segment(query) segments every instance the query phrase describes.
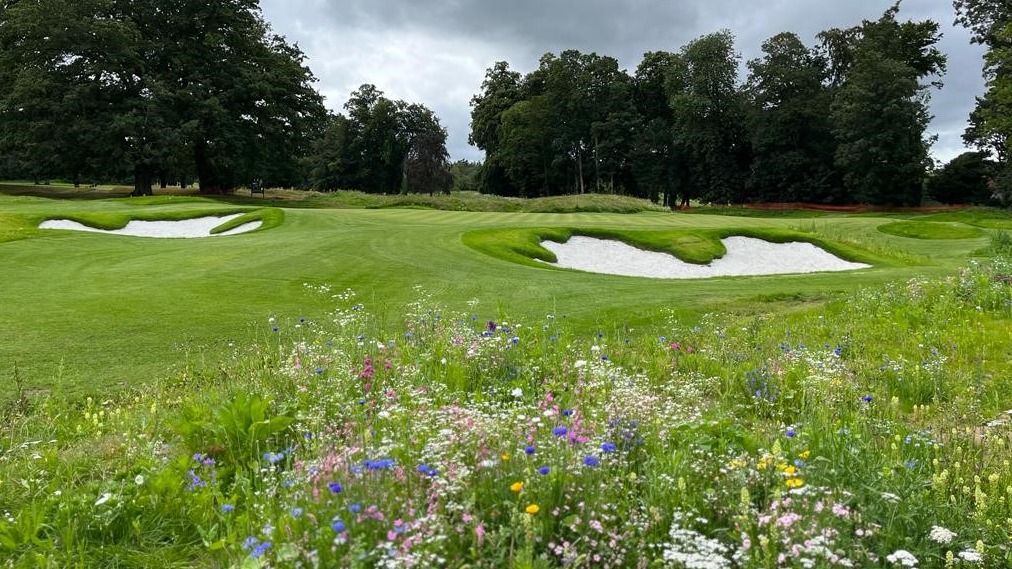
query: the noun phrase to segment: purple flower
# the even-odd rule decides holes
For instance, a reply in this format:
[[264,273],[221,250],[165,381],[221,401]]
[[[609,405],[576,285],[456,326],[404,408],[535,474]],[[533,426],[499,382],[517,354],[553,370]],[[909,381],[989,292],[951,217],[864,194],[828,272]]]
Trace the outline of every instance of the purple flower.
[[328,487],[332,493],[337,494],[343,492],[343,486],[339,483],[335,481],[328,484]]
[[550,466],[542,466],[538,469],[538,473],[541,475],[545,475],[549,474],[550,470]]
[[530,455],[535,454],[536,450],[535,446],[531,445],[532,446],[527,446],[524,450],[525,454]]
[[797,434],[796,430],[792,427],[790,427],[786,430],[785,435],[789,438],[794,438]]
[[256,559],[263,556],[266,552],[272,545],[270,541],[265,541],[260,543],[250,552],[249,557],[252,559]]
[[867,395],[862,396],[861,400],[866,403],[869,403],[873,400],[873,396],[869,394],[865,394]]
[[495,332],[496,328],[497,330],[497,324],[493,321],[491,320],[487,322],[487,331],[491,332]]
[[600,459],[594,456],[586,456],[583,460],[584,465],[591,467],[596,467],[600,465]]
[[568,429],[564,426],[557,426],[552,430],[552,434],[557,437],[562,437],[568,434]]

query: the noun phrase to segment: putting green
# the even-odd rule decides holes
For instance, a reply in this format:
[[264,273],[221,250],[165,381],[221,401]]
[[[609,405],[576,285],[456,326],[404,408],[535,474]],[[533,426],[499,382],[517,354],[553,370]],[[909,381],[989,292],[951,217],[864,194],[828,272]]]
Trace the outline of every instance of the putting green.
[[[818,221],[651,212],[631,214],[579,213],[508,213],[381,209],[361,210],[315,209],[260,210],[198,198],[117,199],[70,202],[36,198],[0,196],[0,278],[0,319],[4,327],[0,344],[0,381],[9,386],[15,377],[30,389],[96,394],[175,373],[185,366],[213,369],[216,359],[270,331],[269,317],[288,327],[301,318],[323,318],[333,302],[329,295],[312,293],[309,288],[327,284],[334,293],[349,289],[390,325],[398,321],[405,306],[418,298],[417,285],[438,303],[485,318],[506,317],[536,324],[548,314],[567,319],[588,332],[625,327],[638,334],[674,315],[690,322],[704,312],[723,309],[762,310],[763,299],[817,298],[891,280],[950,272],[974,251],[987,246],[987,238],[944,241],[909,240],[880,233],[881,217],[822,217]],[[490,240],[575,227],[608,233],[679,234],[685,243],[709,243],[712,235],[741,232],[807,234],[816,242],[855,251],[879,260],[875,268],[855,273],[824,273],[799,276],[735,277],[676,283],[639,278],[580,273],[517,263],[464,244],[478,234]],[[36,229],[42,219],[174,219],[257,210],[271,228],[220,239],[164,240]]]

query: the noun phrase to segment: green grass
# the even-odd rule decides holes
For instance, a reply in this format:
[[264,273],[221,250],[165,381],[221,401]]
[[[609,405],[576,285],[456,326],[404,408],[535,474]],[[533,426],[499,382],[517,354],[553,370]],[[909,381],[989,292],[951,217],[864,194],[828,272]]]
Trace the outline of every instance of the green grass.
[[917,222],[906,221],[889,223],[879,226],[878,230],[886,234],[915,239],[973,239],[978,238],[983,234],[982,230],[976,227],[956,225],[946,223],[921,221]]
[[[1008,425],[997,424],[1011,401],[1012,239],[1000,228],[971,239],[910,239],[878,231],[888,216],[823,216],[812,220],[657,212],[601,213],[588,210],[626,207],[597,197],[548,203],[554,213],[331,207],[274,193],[268,200],[182,196],[74,201],[0,195],[0,483],[0,565],[7,567],[371,567],[390,562],[391,542],[418,567],[466,563],[472,568],[651,567],[705,539],[747,569],[784,566],[814,539],[856,567],[887,567],[883,559],[901,549],[915,554],[923,567],[944,566],[946,555],[982,553],[987,568],[1010,564],[1007,520],[1012,518],[1012,469],[1007,461]],[[563,240],[576,233],[614,238],[699,261],[721,254],[719,238],[730,235],[809,241],[875,267],[857,272],[669,281],[581,273],[540,266],[541,238]],[[236,212],[265,221],[262,231],[212,239],[166,240],[36,229],[43,219],[70,218],[118,227],[129,219],[177,219]],[[958,534],[949,545],[930,540],[933,525]],[[1001,214],[977,210],[972,226],[1001,221]]]
[[[324,308],[328,301],[306,293],[307,285],[330,285],[336,290],[353,289],[386,324],[395,324],[417,285],[429,290],[435,300],[458,309],[473,303],[475,313],[517,315],[554,314],[582,330],[641,328],[669,310],[689,317],[716,309],[755,310],[756,299],[768,299],[770,311],[791,298],[826,298],[864,286],[920,275],[949,274],[972,253],[987,246],[987,239],[932,241],[902,239],[877,232],[881,218],[823,216],[806,232],[790,219],[697,215],[651,211],[636,213],[547,213],[322,208],[299,202],[233,198],[218,200],[189,196],[71,201],[21,196],[0,196],[0,292],[0,316],[10,332],[0,344],[0,382],[10,385],[16,363],[21,381],[37,391],[100,396],[125,387],[142,385],[190,366],[216,366],[223,346],[247,344],[271,317],[292,319]],[[849,274],[726,278],[678,283],[567,271],[536,265],[537,236],[561,238],[575,228],[589,234],[616,236],[647,247],[666,248],[701,262],[719,252],[719,237],[732,234],[813,241],[847,258],[872,261],[876,268]],[[163,240],[36,229],[43,219],[68,218],[119,227],[127,218],[174,219],[238,211],[264,218],[268,228],[248,234],[213,239]],[[551,205],[555,208],[597,209],[611,197],[592,197],[585,206]],[[299,207],[263,208],[278,203]]]

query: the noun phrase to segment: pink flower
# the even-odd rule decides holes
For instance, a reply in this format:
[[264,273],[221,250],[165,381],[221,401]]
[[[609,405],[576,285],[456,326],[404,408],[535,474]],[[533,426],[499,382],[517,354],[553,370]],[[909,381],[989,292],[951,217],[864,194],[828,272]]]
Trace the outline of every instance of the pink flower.
[[484,537],[486,532],[482,524],[478,524],[475,528],[475,531],[479,546],[483,544]]

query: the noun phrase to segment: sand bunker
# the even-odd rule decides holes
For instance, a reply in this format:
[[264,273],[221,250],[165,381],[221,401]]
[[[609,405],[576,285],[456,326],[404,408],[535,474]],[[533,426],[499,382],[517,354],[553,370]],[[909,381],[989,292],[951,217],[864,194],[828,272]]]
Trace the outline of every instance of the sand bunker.
[[154,238],[191,238],[214,237],[239,234],[255,230],[262,225],[261,221],[253,221],[221,233],[211,234],[212,229],[241,216],[243,214],[235,214],[227,216],[219,217],[212,216],[174,221],[153,221],[131,220],[124,228],[115,230],[104,230],[95,228],[70,220],[47,220],[40,224],[40,229],[61,229]]
[[796,242],[779,244],[753,238],[734,236],[722,240],[727,252],[723,257],[712,261],[709,265],[698,265],[684,262],[669,254],[642,250],[616,240],[605,240],[582,236],[573,236],[564,244],[548,241],[542,242],[542,246],[552,251],[558,258],[556,266],[597,273],[654,278],[681,279],[693,279],[723,276],[744,276],[857,270],[870,267],[870,265],[845,261],[810,243]]

